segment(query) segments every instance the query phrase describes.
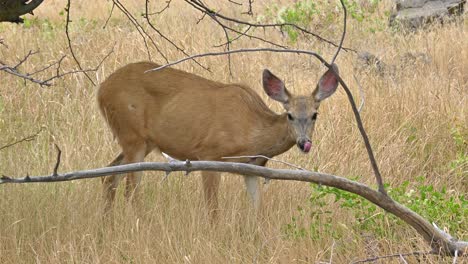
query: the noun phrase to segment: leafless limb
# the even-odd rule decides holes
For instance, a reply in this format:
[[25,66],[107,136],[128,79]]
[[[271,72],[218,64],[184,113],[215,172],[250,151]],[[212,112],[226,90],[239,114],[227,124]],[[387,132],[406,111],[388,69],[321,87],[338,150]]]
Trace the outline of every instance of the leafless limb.
[[[236,21],[231,21],[227,19],[223,16],[213,11],[200,2],[198,1],[186,1],[187,3],[197,10],[201,11],[205,15],[207,15],[221,27],[224,33],[226,40],[225,44],[226,50],[230,50],[229,46],[233,41],[230,36],[228,32],[232,32],[238,35],[235,39],[240,39],[240,37],[248,37],[249,39],[253,39],[269,44],[273,46],[280,47],[286,49],[287,46],[276,43],[265,38],[260,37],[250,34],[245,33],[247,32],[242,32],[234,28],[229,26],[225,23],[222,22],[219,18],[229,22],[238,22]],[[253,24],[246,22],[240,24],[253,27],[258,27],[257,24]]]
[[[106,59],[113,53],[114,49],[113,47],[102,59],[99,63],[95,68],[86,69],[82,70],[76,70],[64,72],[60,73],[60,70],[61,62],[65,57],[65,55],[57,62],[52,65],[57,65],[56,71],[55,75],[39,83],[41,85],[50,86],[51,84],[50,82],[55,79],[63,77],[67,75],[86,72],[96,72],[101,66]],[[43,70],[40,70],[36,72],[39,72]],[[46,67],[51,67],[50,65]]]
[[[281,30],[286,27],[290,27],[295,29],[304,34],[312,36],[319,40],[329,44],[335,47],[339,47],[340,46],[331,41],[322,37],[319,35],[295,24],[291,23],[269,23],[271,24],[253,23],[249,22],[240,20],[235,18],[228,17],[218,12],[216,12],[211,8],[208,7],[200,1],[194,0],[185,0],[185,2],[201,12],[206,14],[211,17],[216,17],[222,19],[222,20],[256,28],[275,28]],[[246,37],[259,40],[272,45],[279,46],[283,46],[266,40],[249,34],[245,34]],[[226,28],[238,34],[242,34],[242,32],[226,26]],[[357,52],[354,50],[346,47],[342,47],[343,50]],[[219,23],[224,24],[218,20]]]
[[61,150],[57,144],[54,144],[57,150],[57,157],[56,164],[55,164],[52,176],[58,176],[58,170],[61,160],[61,155],[62,151]]
[[360,260],[352,262],[352,264],[357,264],[362,263],[373,262],[379,260],[394,258],[400,258],[400,259],[406,256],[421,256],[436,255],[437,253],[433,251],[415,251],[417,252],[401,253],[394,254],[382,256],[378,256],[362,260]]
[[88,79],[93,85],[93,86],[97,86],[96,85],[89,75],[88,75],[86,71],[84,71],[74,52],[71,42],[71,39],[69,33],[69,23],[71,22],[70,17],[70,12],[71,2],[72,1],[68,0],[67,3],[65,10],[67,14],[66,18],[66,22],[65,31],[68,42],[68,45],[73,58],[77,65],[80,71],[85,74],[85,75]]
[[27,59],[28,61],[28,58],[32,55],[39,53],[38,51],[34,51],[30,50],[27,55],[16,64],[13,68],[13,69],[17,70],[17,68],[23,64]]
[[[55,79],[63,77],[67,75],[86,72],[96,72],[101,66],[104,61],[113,53],[113,49],[107,54],[103,58],[95,68],[80,70],[76,70],[61,72],[61,64],[67,55],[63,55],[60,59],[53,63],[49,65],[39,69],[31,73],[20,73],[18,70],[8,66],[0,64],[0,69],[6,72],[38,84],[42,86],[50,86],[52,85],[51,81]],[[43,80],[37,79],[31,76],[44,71],[56,65],[55,74],[47,79]]]
[[176,161],[168,163],[160,162],[145,162],[88,170],[59,174],[56,176],[28,176],[21,178],[14,178],[3,176],[0,180],[0,184],[15,183],[27,183],[36,182],[40,183],[49,182],[69,181],[82,179],[93,178],[139,171],[144,171],[155,170],[168,172],[181,171],[188,173],[196,171],[213,171],[226,172],[250,176],[258,176],[271,179],[310,182],[337,188],[356,194],[364,198],[388,212],[393,214],[414,228],[428,243],[437,254],[454,256],[456,254],[462,256],[468,249],[468,242],[455,239],[435,226],[410,209],[396,202],[388,196],[367,186],[367,185],[334,175],[304,170],[274,169],[249,164],[228,162],[204,161],[190,161]]
[[28,142],[36,139],[39,134],[43,131],[44,127],[41,127],[36,133],[23,138],[15,141],[11,143],[9,143],[5,145],[0,147],[0,151],[4,149],[8,148],[20,143],[24,142]]

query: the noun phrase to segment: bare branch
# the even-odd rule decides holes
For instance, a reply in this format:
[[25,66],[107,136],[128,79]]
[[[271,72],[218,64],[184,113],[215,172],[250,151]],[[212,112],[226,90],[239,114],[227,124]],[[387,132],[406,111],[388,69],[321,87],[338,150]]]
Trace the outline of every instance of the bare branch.
[[57,150],[57,160],[55,165],[54,168],[52,176],[58,176],[58,170],[61,160],[61,155],[62,151],[61,150],[58,146],[57,144],[54,144]]
[[[306,29],[295,24],[289,23],[276,23],[268,24],[256,23],[252,23],[233,18],[224,15],[218,12],[212,11],[214,10],[204,5],[201,1],[189,0],[184,1],[201,12],[206,14],[212,17],[217,17],[222,19],[226,21],[237,23],[243,25],[250,26],[256,28],[272,28],[281,29],[285,27],[290,27],[295,29],[307,35],[313,36],[318,39],[335,47],[339,47],[340,46],[331,41],[322,37],[321,36]],[[343,47],[343,50],[357,52],[357,51],[352,49]],[[250,38],[254,38],[256,36],[249,35],[245,35]],[[256,38],[259,40],[264,41],[262,38]]]
[[56,75],[51,77],[50,78],[45,80],[38,84],[43,85],[51,86],[50,82],[55,79],[63,77],[67,75],[85,72],[95,72],[100,68],[103,63],[114,51],[114,46],[103,58],[95,68],[88,69],[82,70],[77,70],[60,73],[60,68],[61,62],[64,57],[57,62],[59,63],[54,63],[58,65],[56,69]]
[[43,131],[44,127],[41,127],[36,133],[23,138],[19,140],[17,140],[11,143],[9,143],[5,145],[0,147],[0,151],[2,150],[10,147],[23,142],[28,142],[36,139],[39,134]]
[[0,180],[0,184],[12,183],[49,182],[70,181],[74,180],[100,177],[131,172],[155,170],[168,172],[181,171],[188,173],[195,171],[214,171],[234,173],[249,176],[258,176],[271,179],[280,180],[287,180],[307,182],[311,182],[337,188],[359,195],[390,213],[395,215],[414,228],[426,241],[432,248],[432,252],[444,255],[454,256],[455,254],[462,255],[468,250],[468,242],[456,240],[431,224],[425,219],[408,208],[394,201],[390,197],[363,184],[341,177],[334,175],[303,170],[274,169],[248,164],[228,162],[204,161],[175,161],[170,163],[152,162],[144,162],[97,169],[80,171],[61,174],[54,176],[28,176],[21,178],[11,178],[4,175]]
[[[0,71],[4,71],[10,74],[38,84],[41,86],[52,86],[51,81],[55,79],[60,78],[64,76],[77,73],[90,72],[96,72],[101,66],[104,61],[113,53],[113,48],[100,62],[96,67],[92,69],[78,70],[69,71],[60,73],[62,60],[63,61],[67,55],[63,55],[60,59],[53,63],[47,66],[38,69],[31,73],[22,73],[17,69],[13,66],[9,66],[2,63],[4,62],[0,62]],[[56,70],[55,68],[56,73],[52,76],[47,79],[43,80],[32,77],[32,75],[45,71],[57,65]],[[28,53],[35,54],[34,52],[30,52]]]
[[22,65],[25,61],[29,59],[30,56],[36,54],[40,52],[38,51],[34,51],[30,50],[27,55],[16,64],[13,68],[13,69],[17,70],[18,67]]

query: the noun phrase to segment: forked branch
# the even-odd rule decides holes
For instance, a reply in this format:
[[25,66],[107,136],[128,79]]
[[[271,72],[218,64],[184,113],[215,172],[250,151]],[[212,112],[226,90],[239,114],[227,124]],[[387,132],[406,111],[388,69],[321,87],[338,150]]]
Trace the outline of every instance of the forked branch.
[[49,176],[28,176],[21,178],[12,178],[4,176],[0,179],[0,184],[13,183],[50,182],[69,181],[82,179],[102,177],[110,175],[121,174],[138,171],[145,171],[154,170],[167,172],[182,171],[186,172],[201,171],[216,171],[233,173],[245,175],[259,176],[270,179],[281,180],[289,180],[315,183],[337,188],[356,194],[370,201],[388,212],[393,214],[398,217],[411,226],[426,240],[431,247],[433,252],[440,254],[454,256],[456,255],[461,256],[467,252],[468,248],[468,242],[455,239],[411,210],[395,201],[388,196],[365,185],[345,178],[334,175],[304,170],[274,169],[248,164],[227,162],[205,161],[173,161],[169,163],[153,162],[146,162],[103,168],[73,172]]

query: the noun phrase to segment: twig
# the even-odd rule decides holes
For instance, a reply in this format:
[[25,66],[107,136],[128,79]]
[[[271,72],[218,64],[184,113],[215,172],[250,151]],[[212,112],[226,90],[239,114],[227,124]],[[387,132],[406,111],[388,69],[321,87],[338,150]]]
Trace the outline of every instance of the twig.
[[114,9],[116,5],[113,1],[112,5],[113,4],[110,12],[108,18],[107,18],[105,23],[103,27],[103,29],[105,29],[107,25],[110,20],[110,19],[112,16]]
[[54,144],[57,150],[57,157],[56,164],[55,164],[52,176],[58,176],[58,170],[61,160],[61,154],[62,152],[60,148],[59,148],[57,144]]
[[263,158],[272,161],[287,165],[294,168],[301,170],[307,170],[297,165],[280,160],[273,158],[268,157],[263,155],[253,155],[251,156],[247,155],[245,156],[238,156],[222,157],[222,159],[232,159],[247,158],[251,158],[249,159],[256,158]]
[[77,65],[80,71],[81,72],[85,74],[85,75],[88,79],[93,85],[93,86],[97,86],[96,85],[89,75],[88,76],[87,71],[83,70],[83,69],[75,54],[71,43],[71,39],[69,35],[69,23],[71,22],[70,17],[70,11],[71,1],[69,0],[67,0],[67,7],[65,8],[66,14],[67,12],[66,20],[66,24],[65,31],[68,42],[68,45],[73,58]]
[[26,60],[28,60],[30,56],[36,54],[40,52],[38,51],[34,51],[30,50],[26,56],[22,59],[14,66],[13,65],[13,69],[17,70],[17,68],[23,64]]
[[[64,55],[56,61],[42,68],[36,69],[35,71],[28,73],[22,73],[16,68],[24,62],[19,63],[14,66],[9,66],[4,63],[0,61],[0,70],[10,74],[32,82],[40,85],[41,86],[52,86],[51,81],[58,78],[71,74],[80,73],[93,72],[97,71],[105,60],[113,53],[113,48],[100,62],[94,69],[76,70],[65,72],[60,73],[61,64],[67,55]],[[43,80],[33,77],[33,75],[43,72],[51,68],[56,65],[55,74],[47,79]],[[26,61],[31,56],[39,52],[34,52],[30,51],[26,57]]]
[[1,147],[0,146],[0,151],[2,150],[10,147],[23,142],[28,142],[33,140],[36,139],[39,134],[43,131],[44,127],[41,127],[36,133],[23,138],[19,140],[15,141],[11,143],[9,143]]

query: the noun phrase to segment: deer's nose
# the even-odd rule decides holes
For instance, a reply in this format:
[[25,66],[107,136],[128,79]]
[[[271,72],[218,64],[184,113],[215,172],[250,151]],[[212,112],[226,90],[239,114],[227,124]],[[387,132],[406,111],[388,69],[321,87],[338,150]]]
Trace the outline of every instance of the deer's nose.
[[297,143],[298,147],[305,153],[308,153],[310,151],[311,147],[311,142],[310,140],[306,138],[301,138],[303,139],[299,139]]

